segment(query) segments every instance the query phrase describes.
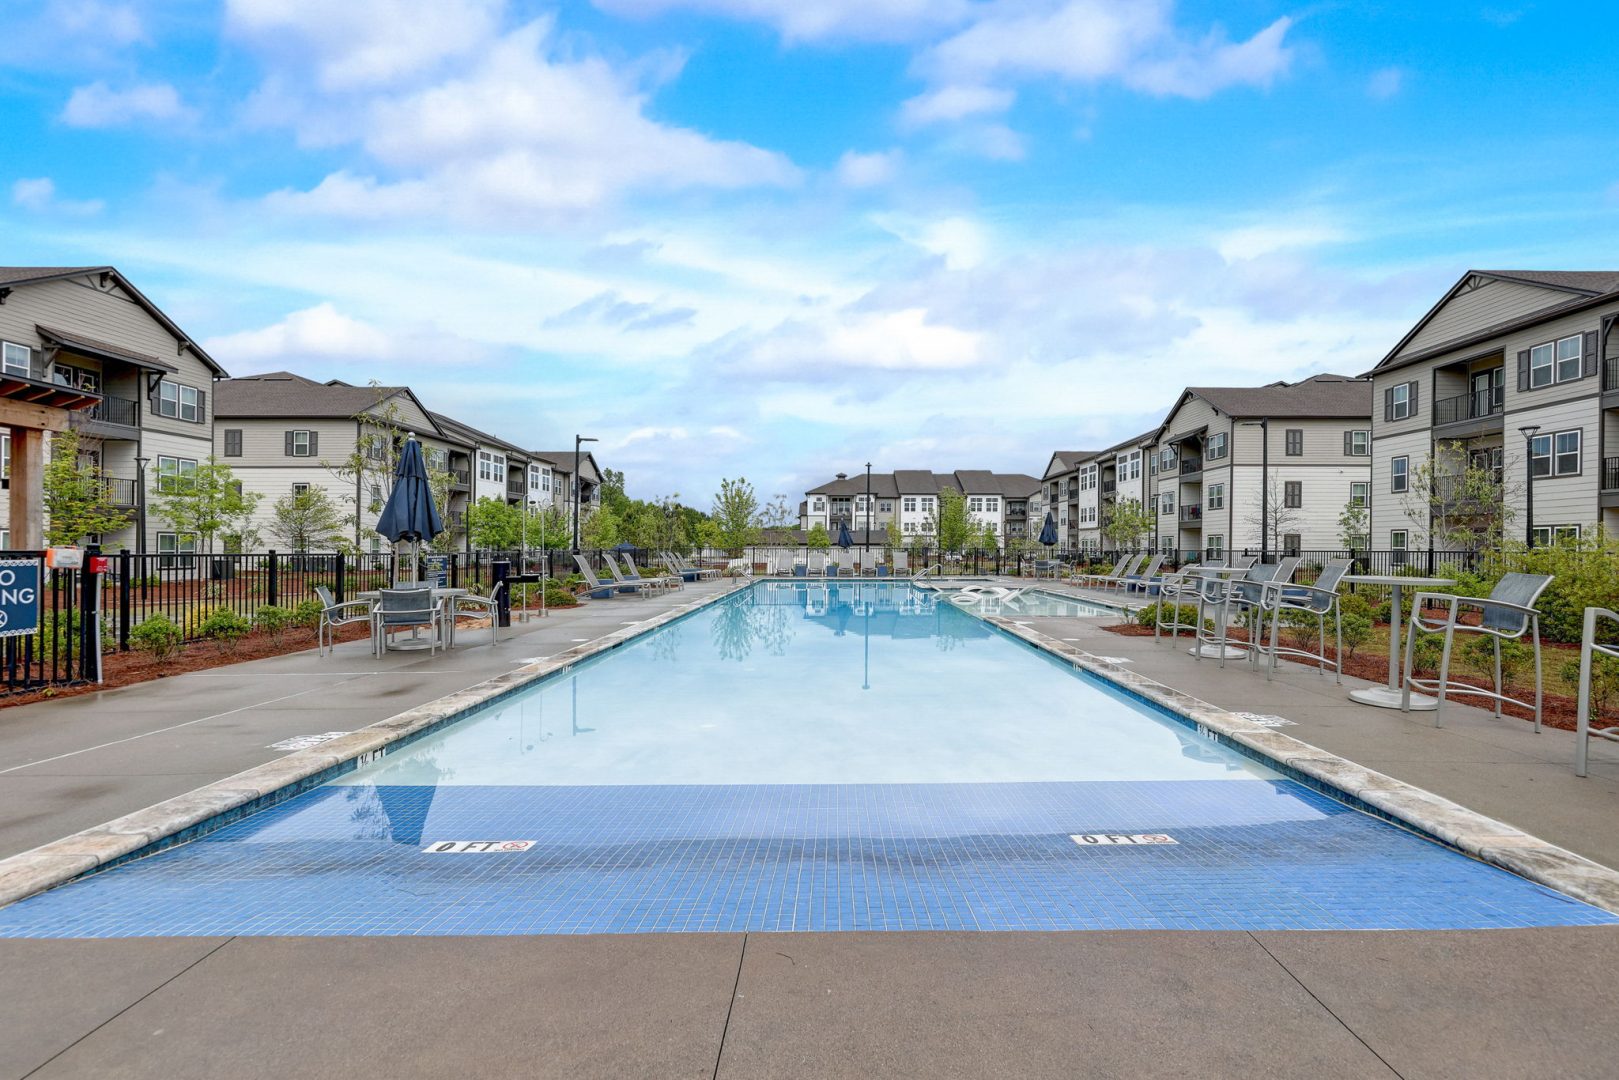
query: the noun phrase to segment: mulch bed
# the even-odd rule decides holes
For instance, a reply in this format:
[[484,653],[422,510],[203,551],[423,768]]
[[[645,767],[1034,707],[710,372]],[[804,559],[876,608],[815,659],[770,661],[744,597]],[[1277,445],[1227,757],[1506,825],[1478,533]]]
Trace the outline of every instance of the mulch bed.
[[[1543,696],[1542,721],[1544,726],[1572,731],[1576,729],[1578,704],[1573,696],[1546,691]],[[1386,684],[1389,675],[1387,655],[1375,655],[1361,650],[1344,658],[1342,673],[1373,682]],[[1571,656],[1578,657],[1578,646],[1543,642],[1543,670],[1553,671]],[[1133,623],[1103,625],[1108,632],[1129,637],[1153,637],[1154,629]],[[1457,671],[1453,662],[1452,680],[1488,689],[1490,681]],[[1532,723],[1533,715],[1530,710],[1504,704],[1502,714]],[[1533,699],[1533,687],[1509,683],[1507,692],[1526,699]],[[1468,695],[1453,699],[1461,703],[1487,708],[1491,705],[1488,699]],[[1229,634],[1232,641],[1246,642],[1246,633],[1235,629]],[[1601,714],[1605,723],[1618,718],[1606,711]],[[1330,639],[1326,650],[1329,658],[1336,653]],[[1434,677],[1438,672],[1419,670],[1419,676]],[[1193,633],[1186,631],[1181,636],[1189,639]],[[1598,717],[1593,714],[1593,727]]]

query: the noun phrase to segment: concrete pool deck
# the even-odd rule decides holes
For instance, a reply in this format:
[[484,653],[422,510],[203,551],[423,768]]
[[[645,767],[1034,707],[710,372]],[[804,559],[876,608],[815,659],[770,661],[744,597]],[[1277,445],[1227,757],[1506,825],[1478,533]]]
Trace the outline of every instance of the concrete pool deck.
[[[691,1076],[1609,1076],[1619,1045],[1610,1017],[1619,928],[1554,928],[1498,931],[981,934],[750,934],[462,939],[232,938],[0,942],[0,1076],[426,1075]],[[701,597],[691,588],[669,597],[599,603],[518,630],[498,647],[372,661],[362,644],[329,659],[303,653],[0,714],[0,833],[10,854],[276,757],[267,744],[290,736],[356,728],[517,666]],[[1090,619],[1031,620],[1035,629],[1094,653],[1131,658],[1133,669],[1226,708],[1283,715],[1297,723],[1285,731],[1613,865],[1618,845],[1602,833],[1619,789],[1619,756],[1608,750],[1586,781],[1571,776],[1571,736],[1461,708],[1440,732],[1425,720],[1351,705],[1331,682],[1292,668],[1270,686],[1237,663],[1223,671],[1151,640],[1110,635]],[[161,767],[178,755],[186,770]]]

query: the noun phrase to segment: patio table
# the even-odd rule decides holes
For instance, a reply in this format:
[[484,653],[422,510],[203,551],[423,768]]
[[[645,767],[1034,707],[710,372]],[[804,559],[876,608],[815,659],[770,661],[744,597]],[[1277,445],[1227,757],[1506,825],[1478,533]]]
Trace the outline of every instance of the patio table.
[[[435,587],[431,590],[434,603],[441,607],[448,601],[456,597],[468,595],[471,590],[455,587]],[[392,648],[409,651],[431,647],[431,642],[419,637],[419,628],[413,628],[411,637],[403,642],[395,643]],[[357,599],[375,601],[380,599],[380,590],[357,591],[353,596]]]
[[[1351,691],[1348,697],[1359,703],[1382,708],[1401,709],[1403,696],[1401,687],[1402,667],[1401,646],[1403,589],[1407,587],[1428,588],[1441,588],[1455,585],[1455,579],[1385,575],[1345,575],[1341,583],[1386,586],[1391,588],[1391,606],[1389,660],[1389,672],[1386,686],[1368,687]],[[1437,698],[1412,693],[1409,707],[1414,711],[1431,711],[1437,708]]]

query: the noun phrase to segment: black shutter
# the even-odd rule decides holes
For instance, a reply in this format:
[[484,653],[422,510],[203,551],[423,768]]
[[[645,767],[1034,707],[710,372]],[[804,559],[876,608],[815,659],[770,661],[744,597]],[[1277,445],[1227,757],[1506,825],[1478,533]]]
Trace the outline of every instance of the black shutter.
[[1392,422],[1393,418],[1392,410],[1393,402],[1393,387],[1390,387],[1385,390],[1384,407],[1385,405],[1385,422]]
[[204,424],[208,422],[207,415],[207,392],[199,390],[197,396],[197,423]]
[[313,457],[318,455],[318,432],[311,430],[308,435],[309,456]]
[[242,457],[242,429],[226,429],[224,433],[224,455],[228,457]]
[[1530,354],[1528,350],[1523,350],[1518,353],[1517,391],[1521,393],[1529,390],[1529,378]]
[[1353,456],[1353,432],[1347,430],[1343,433],[1344,447],[1344,456]]
[[43,381],[47,378],[44,369],[44,355],[42,349],[30,347],[29,352],[30,356],[29,373],[30,377]]
[[1598,371],[1598,333],[1594,331],[1586,331],[1583,336],[1583,377],[1594,377]]
[[289,430],[284,432],[284,456],[290,457],[294,455],[294,439],[293,432]]
[[149,392],[149,403],[152,416],[157,416],[161,415],[160,404],[162,380],[154,380],[151,385]]
[[1409,385],[1410,387],[1409,404],[1409,417],[1416,418],[1419,414],[1419,381],[1412,381]]

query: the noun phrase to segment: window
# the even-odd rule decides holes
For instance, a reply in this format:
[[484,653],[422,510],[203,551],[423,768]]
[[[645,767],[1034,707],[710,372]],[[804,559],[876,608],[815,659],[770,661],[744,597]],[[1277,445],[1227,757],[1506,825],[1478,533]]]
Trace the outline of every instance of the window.
[[1406,560],[1406,551],[1408,544],[1408,534],[1406,530],[1391,530],[1390,535],[1390,547],[1392,554],[1392,562],[1396,565],[1403,565]]
[[1218,557],[1222,555],[1224,551],[1224,535],[1216,534],[1207,537],[1206,543],[1208,554],[1212,557]]
[[998,513],[1000,509],[1000,501],[998,497],[985,497],[985,511],[992,513]]
[[196,388],[162,380],[159,384],[159,392],[157,408],[158,415],[200,424],[203,420],[202,392]]
[[1288,533],[1283,535],[1282,540],[1283,556],[1299,556],[1303,544],[1301,534],[1295,533]]
[[823,498],[817,498],[813,500],[811,510],[815,513],[823,513],[825,509],[825,504]]
[[1391,493],[1402,493],[1408,490],[1409,457],[1403,455],[1391,458]]
[[191,558],[196,552],[196,535],[189,533],[159,532],[156,537],[160,569],[169,569],[189,567],[191,563]]
[[100,393],[100,373],[91,369],[83,368],[58,361],[53,364],[52,381],[58,384],[95,393]]
[[917,499],[914,497],[904,497],[902,501],[902,511],[905,513],[915,513],[917,510]]
[[1556,379],[1560,382],[1578,379],[1581,375],[1582,339],[1579,334],[1559,339],[1556,343]]
[[1351,490],[1349,501],[1352,506],[1363,507],[1368,506],[1370,484],[1366,482],[1353,482],[1350,486]]
[[426,448],[424,452],[424,462],[427,467],[432,470],[444,471],[448,469],[448,451],[441,448]]
[[983,504],[984,500],[980,497],[972,497],[969,501],[969,510],[973,512],[982,512],[984,508]]
[[1302,429],[1286,429],[1285,434],[1285,456],[1303,456],[1303,437],[1304,433]]
[[1127,456],[1123,467],[1120,471],[1120,478],[1132,480],[1139,479],[1141,472],[1141,453],[1137,451]]
[[284,444],[285,456],[300,457],[309,457],[314,455],[316,443],[315,435],[311,430],[290,430],[285,433]]
[[541,489],[544,493],[552,491],[553,470],[549,467],[543,467],[541,473]]
[[1577,524],[1569,525],[1539,526],[1533,528],[1533,535],[1537,546],[1550,546],[1559,542],[1577,541],[1581,535],[1581,526]]
[[1210,484],[1207,496],[1207,507],[1211,510],[1224,509],[1224,483]]
[[1284,499],[1283,504],[1285,508],[1302,508],[1302,481],[1285,481],[1284,486]]
[[193,459],[159,456],[157,460],[157,490],[162,493],[170,493],[188,491],[194,485],[197,461]]
[[1582,431],[1576,430],[1536,436],[1531,440],[1530,473],[1532,478],[1578,475],[1580,470]]
[[242,429],[224,429],[224,457],[242,457]]
[[926,496],[921,498],[921,507],[923,511],[932,511],[935,507],[936,497]]
[[913,533],[917,531],[917,523],[914,521],[905,521],[903,527],[905,532]]
[[0,365],[5,373],[31,377],[32,373],[32,350],[27,346],[5,341],[0,347]]
[[1164,493],[1162,496],[1162,508],[1161,512],[1166,515],[1175,513],[1175,496],[1171,493]]
[[1345,433],[1345,455],[1350,456],[1369,456],[1370,432],[1366,430],[1353,430]]
[[5,480],[9,485],[9,472],[11,452],[11,439],[10,434],[0,435],[0,480]]
[[305,482],[296,482],[291,485],[292,493],[296,496],[307,494],[310,489],[310,484]]
[[878,512],[884,514],[892,514],[893,510],[893,502],[890,500],[883,500],[878,502]]
[[1386,404],[1386,419],[1391,421],[1409,418],[1415,413],[1417,394],[1417,385],[1414,381],[1395,385],[1387,391],[1388,397]]
[[1224,433],[1209,435],[1205,457],[1208,461],[1226,458],[1228,451],[1228,436]]
[[506,477],[506,460],[504,455],[488,451],[480,450],[478,454],[479,470],[479,479],[503,483]]
[[541,489],[542,471],[540,466],[531,464],[528,469],[528,490],[532,493],[537,492]]

